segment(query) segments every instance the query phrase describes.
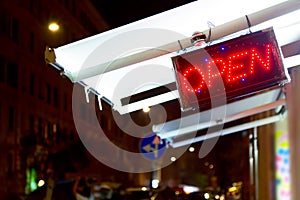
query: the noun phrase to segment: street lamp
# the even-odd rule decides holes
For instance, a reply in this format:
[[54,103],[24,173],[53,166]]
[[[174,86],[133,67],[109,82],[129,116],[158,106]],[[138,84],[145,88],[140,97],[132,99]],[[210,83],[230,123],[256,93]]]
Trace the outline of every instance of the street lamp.
[[55,32],[59,30],[59,25],[55,22],[51,22],[48,27],[49,30],[53,32]]

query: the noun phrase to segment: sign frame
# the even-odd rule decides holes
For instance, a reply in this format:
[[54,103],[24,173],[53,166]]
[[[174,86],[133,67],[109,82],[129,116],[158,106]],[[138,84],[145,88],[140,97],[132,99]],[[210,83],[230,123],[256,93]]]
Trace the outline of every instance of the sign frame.
[[223,105],[273,88],[282,86],[290,80],[289,75],[283,65],[282,54],[277,42],[273,28],[269,28],[257,32],[244,35],[206,47],[193,49],[177,55],[171,58],[173,64],[176,82],[182,111],[196,109],[206,110],[216,106]]

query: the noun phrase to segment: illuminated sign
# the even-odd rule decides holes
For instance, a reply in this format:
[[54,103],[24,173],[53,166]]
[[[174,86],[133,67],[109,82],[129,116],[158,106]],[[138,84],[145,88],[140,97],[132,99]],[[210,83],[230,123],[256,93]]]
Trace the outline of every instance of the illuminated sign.
[[223,95],[225,98],[225,102],[231,102],[240,98],[271,87],[277,86],[287,81],[286,75],[281,58],[281,54],[272,29],[270,29],[249,34],[214,45],[181,54],[172,58],[176,76],[178,90],[180,95],[180,99],[183,110],[198,106],[205,109],[212,106],[211,101],[217,102]]

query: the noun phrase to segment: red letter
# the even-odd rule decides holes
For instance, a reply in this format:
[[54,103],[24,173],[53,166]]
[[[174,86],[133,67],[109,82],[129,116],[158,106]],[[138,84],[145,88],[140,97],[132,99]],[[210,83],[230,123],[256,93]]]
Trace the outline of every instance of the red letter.
[[[235,64],[232,63],[233,60],[243,59],[243,57],[248,56],[248,52],[246,51],[242,52],[241,52],[228,57],[228,66],[226,70],[227,70],[227,81],[230,82],[235,81],[237,79],[242,79],[246,77],[247,75],[244,69],[240,74],[232,74],[232,71],[239,69],[244,68],[244,64],[243,63]],[[252,69],[250,67],[250,74]]]
[[254,72],[254,61],[256,60],[265,68],[263,69],[269,70],[270,68],[270,50],[271,52],[270,44],[267,44],[266,47],[266,57],[264,61],[261,56],[258,54],[256,49],[252,49],[251,52],[251,62],[250,66],[252,66],[249,68],[253,69],[249,72],[252,73]]

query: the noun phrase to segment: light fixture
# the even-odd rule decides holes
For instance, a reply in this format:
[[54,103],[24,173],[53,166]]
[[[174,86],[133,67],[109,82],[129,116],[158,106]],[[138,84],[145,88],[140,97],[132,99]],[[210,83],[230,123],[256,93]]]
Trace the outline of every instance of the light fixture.
[[55,32],[59,30],[59,25],[55,22],[53,22],[49,24],[48,29],[53,32]]
[[193,33],[191,41],[194,46],[198,46],[202,47],[206,45],[206,35],[204,33],[200,32],[196,31],[198,32],[195,32]]

